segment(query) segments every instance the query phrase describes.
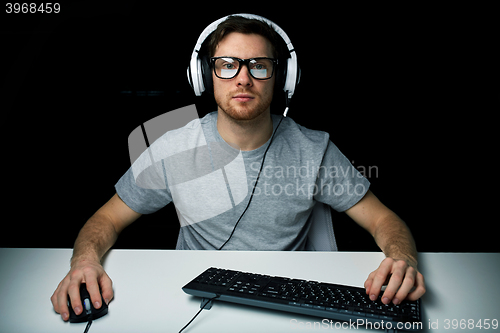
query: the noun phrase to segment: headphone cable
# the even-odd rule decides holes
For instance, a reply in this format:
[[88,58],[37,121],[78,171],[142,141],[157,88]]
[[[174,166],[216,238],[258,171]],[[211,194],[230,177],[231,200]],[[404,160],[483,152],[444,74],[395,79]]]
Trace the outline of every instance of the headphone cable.
[[267,153],[273,141],[275,135],[282,121],[286,116],[286,114],[288,111],[288,106],[287,106],[284,113],[281,118],[276,128],[273,133],[270,141],[269,144],[264,153],[261,165],[255,182],[252,191],[250,198],[245,209],[237,221],[229,237],[218,249],[219,250],[220,250],[226,245],[233,235],[236,228],[241,219],[249,207],[249,206],[251,202],[258,182],[261,174]]

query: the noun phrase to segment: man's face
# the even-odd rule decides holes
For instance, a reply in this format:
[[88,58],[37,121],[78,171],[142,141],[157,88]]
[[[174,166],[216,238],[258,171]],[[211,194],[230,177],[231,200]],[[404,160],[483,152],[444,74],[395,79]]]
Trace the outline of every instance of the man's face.
[[[214,86],[214,93],[216,102],[220,109],[233,119],[238,120],[252,120],[263,114],[265,111],[269,111],[273,94],[275,75],[271,78],[267,80],[258,80],[253,78],[250,74],[247,66],[243,66],[237,76],[231,79],[218,79],[212,71]],[[269,41],[265,38],[256,34],[244,34],[234,32],[227,35],[218,45],[214,57],[225,56],[246,59],[258,57],[266,57],[273,58],[272,48]]]

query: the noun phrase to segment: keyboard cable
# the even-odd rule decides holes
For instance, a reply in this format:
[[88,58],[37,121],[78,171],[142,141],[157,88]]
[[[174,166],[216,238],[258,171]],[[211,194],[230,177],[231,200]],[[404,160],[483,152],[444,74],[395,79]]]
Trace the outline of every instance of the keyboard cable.
[[219,297],[218,295],[214,297],[209,299],[205,299],[204,298],[205,302],[201,307],[200,309],[190,321],[178,332],[180,333],[191,324],[194,320],[205,307],[215,299]]

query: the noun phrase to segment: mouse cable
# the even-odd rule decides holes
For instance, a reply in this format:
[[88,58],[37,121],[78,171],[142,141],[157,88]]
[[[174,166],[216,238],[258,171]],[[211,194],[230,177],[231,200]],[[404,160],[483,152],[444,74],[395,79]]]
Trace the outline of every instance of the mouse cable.
[[232,237],[237,226],[243,216],[247,210],[252,200],[261,172],[262,171],[266,155],[273,141],[275,135],[282,121],[286,116],[286,114],[288,111],[288,107],[287,107],[284,114],[282,116],[276,128],[273,133],[268,146],[267,147],[264,153],[261,165],[255,182],[253,188],[250,198],[246,207],[242,214],[241,214],[234,227],[229,237],[222,245],[218,250],[221,250],[231,238]]
[[92,325],[93,320],[92,319],[92,315],[90,315],[87,325],[85,329],[84,333],[88,333],[89,330],[91,325]]
[[[205,307],[215,299],[220,296],[216,296],[214,297],[209,299],[205,299],[205,302],[198,312],[195,315],[179,332],[180,333],[191,324],[194,320]],[[211,307],[207,308],[210,309],[210,308]]]
[[84,333],[88,333],[89,329],[92,324],[92,320],[89,320],[85,329]]

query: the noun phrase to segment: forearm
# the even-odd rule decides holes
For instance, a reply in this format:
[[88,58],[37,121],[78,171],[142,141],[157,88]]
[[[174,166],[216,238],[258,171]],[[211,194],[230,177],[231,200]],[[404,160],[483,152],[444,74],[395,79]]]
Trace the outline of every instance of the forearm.
[[80,231],[74,245],[73,254],[71,261],[72,266],[77,261],[86,260],[100,262],[105,253],[107,252],[116,241],[118,234],[113,226],[113,225],[105,215],[96,213],[95,215],[90,218]]
[[378,246],[379,246],[386,256],[395,259],[403,259],[407,261],[416,268],[417,264],[417,252],[415,243],[410,231],[406,224],[395,214],[389,214],[378,222],[373,235]]

